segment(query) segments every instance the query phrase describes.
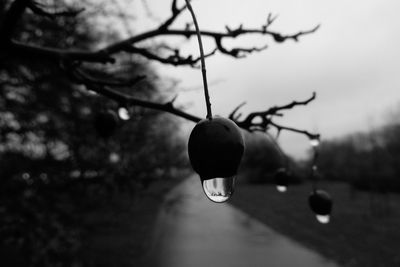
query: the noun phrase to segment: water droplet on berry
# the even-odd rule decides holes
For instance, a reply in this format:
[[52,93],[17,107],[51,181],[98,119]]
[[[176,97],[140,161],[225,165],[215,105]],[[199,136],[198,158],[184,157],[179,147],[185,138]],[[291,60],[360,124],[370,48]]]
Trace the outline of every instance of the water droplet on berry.
[[287,191],[288,187],[287,186],[277,185],[276,184],[276,188],[278,192],[282,192],[282,193]]
[[230,177],[224,177],[220,178],[220,177],[209,179],[202,179],[202,183],[204,192],[209,199],[214,202],[218,203],[222,203],[226,201],[232,196],[234,189],[235,184],[236,176],[232,176]]
[[123,120],[128,120],[130,119],[130,115],[128,109],[124,107],[120,107],[118,110],[118,114],[120,119]]
[[318,215],[317,213],[316,218],[318,221],[319,222],[323,224],[326,224],[330,222],[330,215]]

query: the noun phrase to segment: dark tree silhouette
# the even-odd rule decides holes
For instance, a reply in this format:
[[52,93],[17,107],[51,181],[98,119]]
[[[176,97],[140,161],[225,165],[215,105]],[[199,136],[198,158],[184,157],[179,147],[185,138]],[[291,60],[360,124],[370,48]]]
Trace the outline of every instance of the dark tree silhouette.
[[[177,36],[190,38],[196,34],[190,23],[184,28],[174,28],[173,24],[180,14],[186,10],[186,5],[179,6],[176,0],[172,1],[170,17],[151,30],[137,34],[121,40],[104,45],[98,49],[83,49],[77,46],[63,47],[41,45],[14,38],[19,29],[17,25],[23,18],[24,14],[27,10],[44,19],[71,16],[78,16],[85,10],[65,8],[60,7],[60,11],[50,12],[46,6],[36,1],[24,0],[17,0],[11,2],[2,22],[0,33],[3,56],[9,59],[29,58],[31,60],[47,60],[59,65],[62,73],[69,77],[71,82],[83,84],[89,89],[125,105],[133,105],[168,112],[195,122],[200,121],[198,117],[175,108],[172,101],[165,103],[159,103],[135,97],[117,90],[121,86],[138,87],[138,82],[142,80],[143,76],[130,77],[122,80],[117,78],[115,73],[111,74],[103,68],[99,68],[97,64],[105,64],[109,63],[116,64],[120,63],[120,55],[126,53],[143,57],[151,61],[155,61],[176,66],[183,65],[195,66],[201,59],[193,55],[183,56],[179,48],[167,47],[172,53],[165,57],[157,45],[147,46],[144,41],[153,40],[157,37],[171,38]],[[217,51],[225,55],[237,58],[241,58],[251,53],[262,51],[268,47],[237,47],[229,48],[224,45],[224,40],[237,38],[248,34],[268,36],[278,43],[282,43],[288,40],[298,41],[301,36],[313,33],[317,30],[319,25],[310,30],[287,35],[269,29],[276,18],[269,13],[265,24],[257,28],[247,28],[243,25],[233,29],[227,26],[225,32],[211,31],[202,30],[200,35],[204,38],[212,38],[215,43],[215,49],[207,54],[206,57],[214,56]],[[315,98],[315,93],[308,100],[298,102],[294,101],[290,104],[284,106],[271,108],[264,111],[251,113],[240,122],[240,115],[236,115],[240,106],[232,112],[230,119],[234,120],[240,127],[251,131],[255,130],[266,131],[270,127],[275,127],[278,131],[286,130],[304,134],[311,138],[318,135],[305,131],[277,124],[271,120],[275,116],[282,116],[284,110],[293,108],[298,105],[306,105]],[[258,117],[262,122],[255,122]]]

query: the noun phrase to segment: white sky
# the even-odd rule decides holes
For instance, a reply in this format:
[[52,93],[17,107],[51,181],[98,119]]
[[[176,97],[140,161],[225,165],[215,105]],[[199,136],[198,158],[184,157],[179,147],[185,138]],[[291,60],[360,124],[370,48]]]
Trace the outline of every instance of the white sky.
[[[247,101],[244,112],[265,110],[270,107],[308,98],[314,90],[318,93],[317,99],[306,107],[301,107],[288,111],[280,122],[285,125],[320,132],[325,139],[378,126],[384,119],[385,112],[400,102],[400,17],[398,13],[400,9],[400,0],[338,0],[334,1],[316,0],[249,0],[245,1],[233,0],[195,0],[193,4],[201,29],[224,30],[225,25],[229,25],[233,28],[241,24],[251,27],[259,27],[265,22],[268,12],[280,15],[270,29],[288,34],[309,29],[320,23],[322,27],[313,35],[304,36],[298,43],[289,40],[283,44],[276,44],[268,37],[256,36],[237,41],[238,45],[262,45],[268,42],[269,48],[261,53],[253,54],[244,59],[236,60],[220,54],[208,59],[206,63],[214,114],[226,116],[241,102]],[[167,67],[156,64],[160,76],[172,77],[180,80],[179,89],[202,88],[201,71],[183,67]],[[292,133],[282,133],[280,143],[289,154],[299,157],[303,156],[308,148],[308,142],[305,136]],[[200,116],[205,116],[204,96],[201,90],[179,93],[177,104],[187,105],[187,111]],[[146,0],[154,15],[160,19],[167,18],[170,14],[170,0]],[[138,17],[133,26],[138,33],[159,25],[153,20],[143,21],[138,13],[143,12],[143,0],[139,0],[134,3],[135,13]],[[194,38],[191,43],[181,39],[173,39],[184,46],[184,51],[198,56],[197,44]],[[186,12],[174,25],[182,25],[190,21],[190,15]],[[213,43],[205,41],[205,50],[209,51],[214,48]]]

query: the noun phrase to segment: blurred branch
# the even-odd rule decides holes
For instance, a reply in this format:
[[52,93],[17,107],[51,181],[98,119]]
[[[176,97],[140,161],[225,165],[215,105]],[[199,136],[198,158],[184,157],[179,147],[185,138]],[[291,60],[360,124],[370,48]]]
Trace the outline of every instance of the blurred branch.
[[[273,37],[275,41],[280,42],[290,39],[297,41],[299,37],[305,35],[313,33],[319,28],[319,25],[308,31],[301,31],[292,35],[282,35],[279,33],[268,30],[269,23],[258,29],[245,29],[242,25],[238,28],[234,30],[227,28],[226,32],[204,31],[200,32],[202,36],[212,38],[214,39],[217,49],[224,54],[230,55],[236,58],[240,57],[239,52],[245,52],[248,53],[264,50],[265,46],[261,48],[232,48],[231,51],[223,47],[222,40],[228,38],[236,38],[245,35],[250,34],[269,35]],[[187,27],[182,30],[178,29],[160,28],[140,34],[110,45],[109,45],[101,50],[107,54],[112,54],[128,48],[132,45],[139,42],[159,36],[181,36],[189,38],[195,35],[197,32]],[[237,52],[231,52],[236,50],[239,51]]]
[[75,68],[73,76],[75,79],[81,82],[85,81],[84,82],[96,85],[105,86],[119,87],[128,86],[133,86],[135,85],[146,78],[146,76],[144,75],[140,75],[131,79],[127,80],[119,81],[121,80],[106,80],[95,77],[86,72],[82,69]]
[[41,16],[46,17],[50,19],[54,19],[57,17],[62,17],[60,16],[69,17],[74,17],[81,13],[85,10],[84,8],[77,10],[65,10],[57,12],[49,12],[44,9],[45,5],[42,4],[32,0],[30,2],[29,0],[27,7],[35,14]]
[[186,9],[186,5],[184,5],[180,8],[177,7],[177,0],[172,0],[172,7],[171,5],[172,16],[163,23],[161,25],[159,28],[159,30],[164,31],[162,30],[167,30],[168,28],[176,19],[181,13],[182,11]]
[[[150,109],[167,112],[182,118],[198,123],[202,118],[196,116],[183,111],[174,107],[175,96],[172,100],[165,103],[157,103],[150,101],[142,100],[110,88],[106,85],[114,85],[106,82],[102,82],[92,77],[77,67],[70,67],[69,72],[71,77],[77,82],[85,85],[88,89],[113,100],[124,106],[138,106]],[[282,106],[277,106],[270,108],[266,111],[250,113],[244,120],[239,121],[241,114],[236,114],[245,103],[241,104],[230,113],[229,118],[237,124],[241,128],[250,132],[257,131],[261,131],[265,132],[269,130],[270,126],[275,127],[279,133],[282,130],[284,130],[306,135],[311,139],[319,137],[319,134],[311,133],[307,131],[281,125],[277,124],[271,120],[271,116],[279,116],[283,115],[277,112],[284,110],[291,109],[297,106],[306,105],[315,99],[316,95],[314,91],[311,97],[304,101],[293,101],[289,104]],[[261,118],[261,122],[257,123],[253,121],[258,118]],[[140,81],[145,77],[139,77],[134,80]]]
[[[196,122],[200,121],[202,119],[195,116],[175,108],[173,104],[176,98],[175,98],[168,102],[164,103],[157,103],[149,101],[138,99],[134,97],[110,88],[108,87],[106,83],[102,83],[92,77],[91,77],[81,70],[74,68],[70,67],[67,69],[71,78],[76,82],[85,85],[87,89],[95,92],[117,102],[121,105],[128,106],[140,106],[146,108],[167,112],[186,119],[191,121]],[[141,76],[135,79],[139,80],[138,81],[143,79]]]
[[[181,55],[179,49],[169,49],[174,53],[167,57],[163,57],[147,48],[137,47],[140,42],[154,39],[161,36],[179,36],[189,38],[196,35],[196,31],[192,29],[187,25],[182,29],[171,29],[172,25],[186,8],[186,4],[178,8],[177,0],[171,0],[171,15],[156,28],[107,45],[101,49],[93,51],[82,51],[71,49],[60,49],[24,43],[11,39],[16,24],[27,7],[36,15],[52,18],[59,16],[75,16],[83,10],[51,13],[45,10],[44,6],[32,0],[15,0],[11,5],[1,26],[1,37],[8,40],[6,48],[3,52],[5,56],[46,59],[60,62],[62,67],[74,81],[85,85],[91,90],[126,105],[135,105],[171,113],[189,120],[196,122],[202,119],[175,108],[172,101],[165,103],[156,103],[135,98],[110,88],[121,86],[133,86],[145,77],[138,77],[125,81],[110,81],[91,75],[92,71],[85,71],[79,67],[83,62],[98,63],[115,63],[113,56],[119,53],[127,53],[139,55],[151,60],[165,64],[194,66],[201,58],[194,58],[190,55],[186,57]],[[289,35],[285,35],[268,29],[278,17],[268,14],[265,24],[258,28],[247,28],[242,25],[234,29],[227,26],[225,31],[199,31],[203,37],[214,39],[216,48],[206,56],[213,56],[217,51],[235,58],[240,58],[252,53],[264,50],[268,46],[246,48],[238,47],[228,48],[223,45],[223,40],[232,39],[251,34],[270,36],[277,44],[289,40],[298,41],[300,36],[314,33],[318,29],[319,25],[307,31],[302,31]],[[291,109],[300,105],[306,105],[315,99],[315,92],[311,97],[304,101],[294,101],[286,105],[273,107],[265,111],[251,113],[244,119],[240,121],[238,112],[243,104],[234,109],[229,118],[236,122],[240,127],[249,131],[267,131],[270,126],[274,127],[279,131],[284,130],[304,134],[311,138],[318,135],[302,130],[279,125],[272,121],[272,116],[283,116],[281,111]]]
[[311,138],[315,138],[319,137],[319,134],[315,134],[304,130],[297,129],[292,127],[282,126],[272,121],[273,116],[283,116],[283,114],[279,111],[291,109],[297,106],[306,105],[308,104],[316,98],[316,94],[317,93],[313,92],[311,97],[303,101],[293,101],[286,105],[281,106],[277,106],[270,108],[265,111],[257,112],[253,112],[249,114],[246,118],[240,121],[241,113],[238,113],[240,108],[246,104],[244,103],[241,104],[233,110],[229,116],[229,118],[235,122],[238,126],[251,132],[254,131],[259,131],[266,132],[272,126],[276,128],[278,132],[284,130],[298,133],[303,134]]
[[320,138],[320,134],[314,133],[309,132],[305,130],[301,130],[296,128],[279,125],[274,122],[270,121],[270,125],[274,126],[278,131],[279,132],[282,130],[290,131],[293,132],[305,135],[310,139],[318,139]]
[[60,61],[66,60],[71,61],[93,62],[98,63],[114,63],[115,59],[108,54],[101,51],[94,52],[90,52],[75,50],[66,50],[46,47],[29,44],[26,44],[12,40],[9,48],[9,52],[16,57],[26,57],[30,58],[34,57],[44,59]]
[[[163,58],[153,53],[148,49],[144,48],[140,48],[131,46],[131,47],[127,48],[126,51],[141,55],[147,58],[148,59],[157,61],[164,64],[169,64],[174,66],[187,65],[193,66],[200,61],[200,57],[195,58],[195,59],[190,55],[186,57],[182,57],[180,54],[180,50],[177,49],[173,51],[175,53],[167,58]],[[207,57],[214,55],[216,51],[216,49],[209,53],[204,56]]]
[[[196,35],[196,31],[192,30],[188,25],[182,29],[170,29],[172,24],[185,9],[186,5],[178,8],[177,1],[173,0],[171,8],[172,15],[163,22],[157,28],[135,35],[123,40],[112,43],[97,51],[78,51],[71,49],[60,49],[42,46],[38,46],[11,40],[9,49],[17,55],[29,53],[29,56],[34,57],[46,58],[54,60],[67,60],[86,62],[113,63],[114,60],[112,56],[118,53],[125,52],[142,55],[151,60],[158,61],[165,64],[182,65],[194,65],[199,59],[193,59],[189,56],[185,58],[177,55],[165,59],[155,54],[146,48],[138,48],[135,44],[151,39],[162,36],[182,36],[188,38]],[[214,39],[217,48],[207,56],[212,56],[217,50],[224,54],[237,58],[241,58],[248,54],[261,51],[267,48],[267,46],[246,48],[234,47],[230,49],[226,48],[222,43],[224,39],[233,38],[249,34],[268,35],[272,37],[276,42],[280,43],[290,39],[297,41],[299,37],[305,35],[313,33],[319,28],[319,25],[308,31],[300,31],[291,35],[285,35],[269,30],[270,25],[274,22],[276,18],[269,14],[266,23],[259,28],[246,28],[242,25],[235,29],[232,29],[226,26],[226,32],[208,31],[201,31],[201,36]],[[48,12],[39,4],[31,0],[16,0],[12,5],[8,13],[8,17],[3,24],[3,31],[7,32],[1,36],[7,38],[11,38],[11,30],[27,6],[37,15],[53,18],[60,16],[73,16],[79,14],[82,10],[53,13]]]
[[15,0],[10,6],[10,7],[6,13],[2,22],[2,25],[0,25],[0,45],[4,44],[9,42],[12,36],[18,22],[21,17],[22,16],[31,0]]

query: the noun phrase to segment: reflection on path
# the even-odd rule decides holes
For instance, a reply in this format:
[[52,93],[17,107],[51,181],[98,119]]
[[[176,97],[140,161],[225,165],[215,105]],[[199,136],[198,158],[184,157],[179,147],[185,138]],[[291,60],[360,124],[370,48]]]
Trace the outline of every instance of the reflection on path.
[[254,267],[262,266],[275,267],[290,267],[294,266],[301,267],[335,267],[336,265],[312,251],[277,233],[255,219],[227,204],[215,204],[208,200],[201,190],[200,180],[195,177],[190,177],[172,191],[167,198],[158,219],[154,246],[149,255],[149,259],[157,259],[158,266],[167,267],[195,267],[199,266],[222,267],[245,267],[249,266]]

